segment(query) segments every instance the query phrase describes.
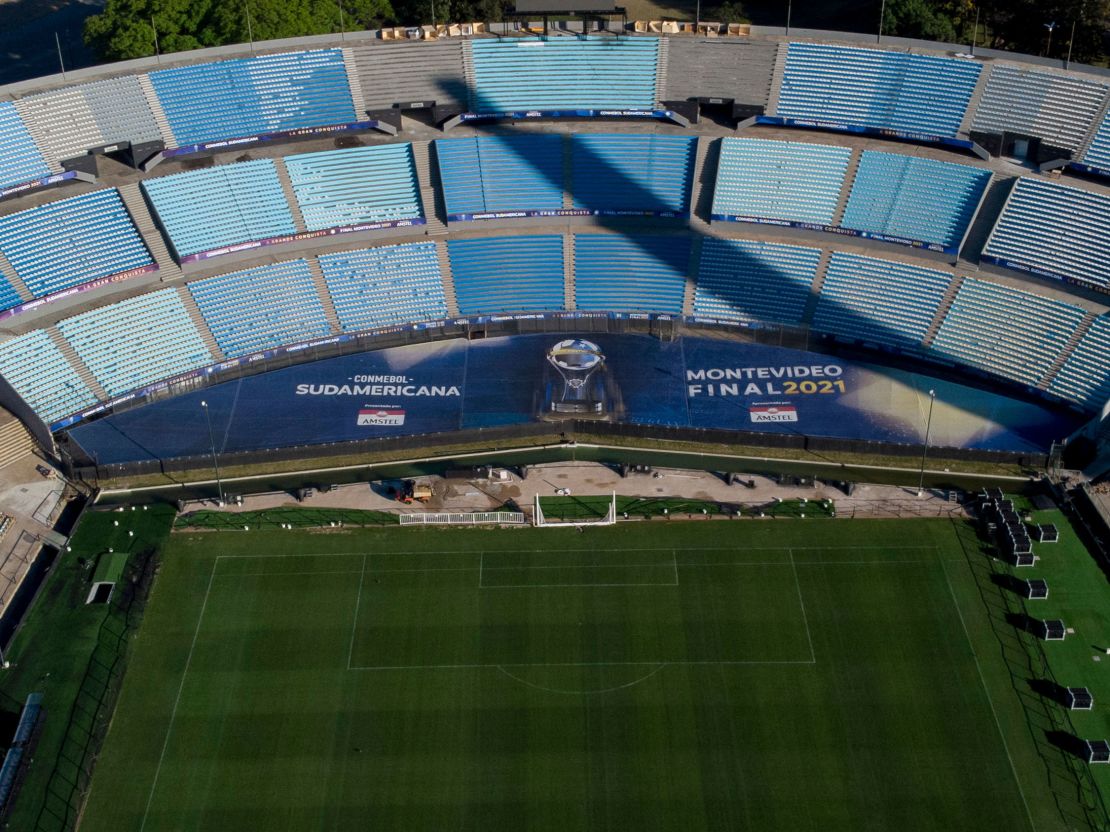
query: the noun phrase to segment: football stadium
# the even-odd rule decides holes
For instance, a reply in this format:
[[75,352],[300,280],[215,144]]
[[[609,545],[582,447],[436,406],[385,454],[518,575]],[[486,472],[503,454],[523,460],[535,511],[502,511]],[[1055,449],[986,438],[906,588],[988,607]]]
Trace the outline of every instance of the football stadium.
[[1110,830],[1110,71],[958,44],[735,24],[633,19],[602,1],[564,7],[536,2],[501,23],[460,22],[225,46],[111,64],[0,86],[0,823],[12,830],[759,830]]

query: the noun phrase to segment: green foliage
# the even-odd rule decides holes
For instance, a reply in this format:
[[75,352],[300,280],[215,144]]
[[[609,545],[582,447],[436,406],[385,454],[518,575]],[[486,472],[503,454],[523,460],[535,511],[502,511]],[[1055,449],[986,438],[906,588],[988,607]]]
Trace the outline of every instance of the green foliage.
[[929,0],[889,0],[886,9],[883,29],[884,34],[918,38],[937,41],[952,42],[958,40],[958,35],[952,18],[941,11],[939,5]]

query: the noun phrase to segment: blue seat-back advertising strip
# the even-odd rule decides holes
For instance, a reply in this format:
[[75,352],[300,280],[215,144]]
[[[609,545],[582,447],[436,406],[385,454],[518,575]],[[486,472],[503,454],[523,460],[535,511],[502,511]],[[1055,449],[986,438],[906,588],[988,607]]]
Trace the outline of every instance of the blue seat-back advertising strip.
[[920,445],[925,433],[930,389],[936,393],[930,444],[940,447],[1038,452],[1073,431],[1076,420],[1041,406],[970,387],[904,371],[851,363],[829,355],[759,345],[690,337],[665,342],[645,336],[544,334],[507,337],[470,342],[460,339],[341,356],[236,380],[122,412],[73,428],[72,437],[101,464],[208,454],[212,448],[200,401],[207,402],[217,452],[228,453],[520,424],[541,420],[586,419],[673,427],[755,431]]

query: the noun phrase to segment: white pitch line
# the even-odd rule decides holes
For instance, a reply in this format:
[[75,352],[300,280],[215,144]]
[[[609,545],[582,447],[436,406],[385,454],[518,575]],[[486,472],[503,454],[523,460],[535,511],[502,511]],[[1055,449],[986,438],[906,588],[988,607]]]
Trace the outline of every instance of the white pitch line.
[[161,770],[171,737],[176,715],[181,699],[185,683],[199,635],[203,618],[216,573],[219,556],[213,562],[212,569],[196,625],[179,686],[171,713],[170,719],[163,745],[140,826],[140,832],[144,830],[150,811]]
[[815,652],[802,592],[796,566],[793,557],[793,549],[788,549],[790,564],[794,577],[801,611],[811,654],[814,663],[816,663]]
[[438,664],[416,665],[374,666],[357,666],[347,668],[352,671],[401,671],[424,670],[520,668],[600,667],[624,667],[665,665],[678,666],[810,666],[817,663],[813,660],[707,660],[658,661],[566,662],[544,663],[512,663]]
[[672,549],[672,561],[674,568],[674,586],[679,586],[680,584],[678,569],[677,554],[676,550]]
[[366,555],[363,555],[363,570],[358,585],[358,589],[356,597],[356,603],[353,616],[349,648],[347,669],[350,671],[359,617],[362,590],[364,582],[365,576]]

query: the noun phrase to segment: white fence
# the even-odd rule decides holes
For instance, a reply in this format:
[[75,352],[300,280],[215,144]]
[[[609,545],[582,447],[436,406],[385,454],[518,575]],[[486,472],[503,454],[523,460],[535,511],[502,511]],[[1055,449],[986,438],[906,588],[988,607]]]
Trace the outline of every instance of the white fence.
[[525,514],[518,512],[505,512],[479,512],[465,513],[459,512],[399,514],[400,525],[477,525],[481,524],[514,525],[525,525]]

